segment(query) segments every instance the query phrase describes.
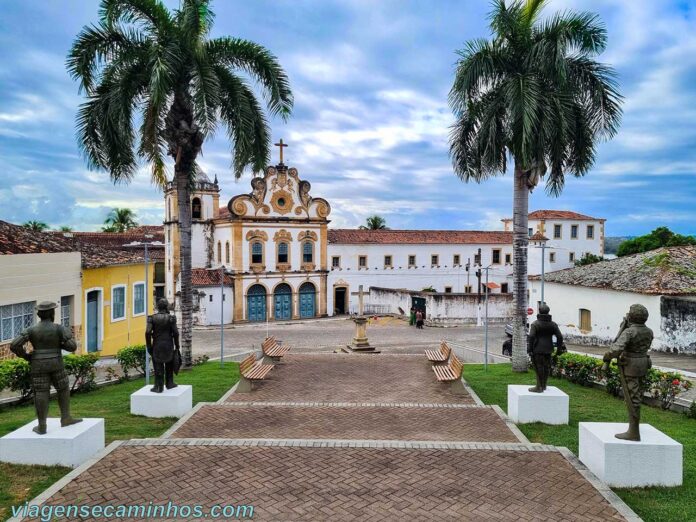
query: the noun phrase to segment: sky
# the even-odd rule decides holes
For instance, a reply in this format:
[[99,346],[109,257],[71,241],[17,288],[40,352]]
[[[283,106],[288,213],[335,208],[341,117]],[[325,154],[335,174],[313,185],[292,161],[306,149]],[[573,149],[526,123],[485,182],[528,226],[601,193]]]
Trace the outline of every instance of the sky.
[[[356,227],[375,212],[386,218],[389,228],[452,229],[501,229],[500,219],[512,215],[512,179],[510,173],[481,183],[463,183],[454,175],[448,153],[448,136],[453,117],[447,103],[457,57],[455,53],[468,39],[489,36],[487,0],[218,0],[212,4],[217,16],[212,36],[230,35],[255,41],[273,52],[288,73],[296,102],[291,120],[271,119],[273,141],[284,138],[286,163],[298,168],[301,178],[311,181],[313,196],[326,198],[332,206],[332,227]],[[540,187],[530,196],[530,209],[565,209],[607,219],[607,235],[637,235],[665,225],[681,233],[696,233],[696,0],[551,0],[546,13],[568,9],[598,13],[608,29],[608,48],[598,59],[615,67],[625,100],[623,122],[616,138],[599,146],[595,167],[582,179],[569,178],[562,196],[553,198]],[[54,227],[68,225],[77,230],[98,230],[112,207],[131,207],[144,225],[163,222],[163,194],[151,184],[146,165],[130,184],[113,186],[106,172],[89,171],[75,140],[75,115],[82,98],[65,68],[65,57],[80,28],[97,20],[98,0],[0,0],[0,219],[17,223],[38,219]],[[216,174],[222,187],[222,201],[250,190],[251,173],[235,182],[228,143],[222,131],[205,143],[200,163],[211,178]],[[176,8],[178,0],[164,2]],[[277,148],[271,158],[277,163]]]

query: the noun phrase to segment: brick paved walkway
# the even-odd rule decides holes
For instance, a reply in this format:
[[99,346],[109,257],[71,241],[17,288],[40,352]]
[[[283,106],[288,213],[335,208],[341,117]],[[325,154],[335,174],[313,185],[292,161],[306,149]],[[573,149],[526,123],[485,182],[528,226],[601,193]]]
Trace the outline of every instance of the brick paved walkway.
[[84,473],[51,499],[51,503],[73,503],[78,499],[86,504],[147,503],[151,501],[201,504],[207,507],[217,504],[254,505],[254,520],[320,520],[345,521],[368,520],[511,520],[573,520],[592,521],[621,520],[620,516],[596,490],[556,451],[534,451],[412,448],[227,446],[214,445],[166,446],[162,442],[144,446],[121,446]]
[[383,521],[439,520],[582,521],[625,520],[615,506],[634,517],[608,489],[584,477],[569,451],[526,442],[493,407],[477,406],[471,395],[452,395],[448,386],[438,384],[424,356],[397,355],[291,354],[271,372],[271,379],[252,393],[234,393],[218,404],[203,404],[177,424],[167,438],[115,443],[105,455],[44,494],[46,504],[131,505],[166,505],[170,500],[178,505],[199,505],[206,511],[217,504],[253,505],[254,520],[271,521],[360,520]]
[[519,442],[501,417],[491,408],[469,407],[460,408],[402,407],[335,407],[251,406],[209,405],[201,408],[182,426],[172,434],[171,438],[210,438],[219,437],[235,439],[256,438],[281,439],[328,439],[450,441],[482,441]]
[[422,355],[385,355],[324,354],[320,355],[290,354],[283,358],[284,362],[273,369],[266,381],[257,385],[253,393],[234,393],[227,400],[231,402],[240,401],[356,402],[468,403],[473,404],[471,396],[457,396],[452,394],[447,384],[438,383],[427,359]]

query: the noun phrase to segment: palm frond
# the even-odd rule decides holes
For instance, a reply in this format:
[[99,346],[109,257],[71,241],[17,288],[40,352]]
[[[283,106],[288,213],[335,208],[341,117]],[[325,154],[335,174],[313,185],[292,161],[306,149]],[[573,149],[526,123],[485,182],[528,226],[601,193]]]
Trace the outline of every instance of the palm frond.
[[287,75],[274,55],[264,47],[248,40],[224,37],[211,40],[207,42],[207,52],[211,63],[223,65],[229,68],[242,70],[261,85],[268,108],[273,115],[279,115],[285,120],[290,115],[293,105],[293,97]]
[[153,33],[159,34],[173,31],[173,20],[166,6],[160,0],[102,0],[99,11],[102,22],[108,25],[120,22],[128,24],[137,24],[145,27],[145,29]]

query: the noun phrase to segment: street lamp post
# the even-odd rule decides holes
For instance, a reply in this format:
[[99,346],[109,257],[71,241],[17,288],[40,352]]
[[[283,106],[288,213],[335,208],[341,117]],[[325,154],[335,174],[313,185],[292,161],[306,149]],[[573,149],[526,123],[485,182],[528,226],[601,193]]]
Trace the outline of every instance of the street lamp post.
[[[224,281],[225,275],[230,274],[230,272],[225,270],[224,264],[221,264],[219,268],[220,284],[220,353],[220,366],[223,367],[224,355]],[[210,268],[207,270],[219,270],[214,268]]]
[[535,248],[541,249],[541,303],[545,305],[545,250],[550,247],[547,246],[548,238],[538,232],[530,238],[535,245]]
[[[145,275],[144,306],[146,317],[149,313],[148,305],[149,299],[148,300],[149,287],[149,252],[148,248],[151,246],[165,246],[162,242],[157,241],[153,242],[132,242],[124,246],[133,247],[144,246]],[[145,381],[147,387],[150,383],[150,359],[148,350],[146,348],[145,353]],[[143,237],[150,239],[154,236],[147,234]]]
[[493,265],[489,265],[481,270],[485,270],[485,340],[484,357],[485,357],[484,364],[484,368],[486,372],[488,368],[488,298],[490,290],[489,285],[489,271]]

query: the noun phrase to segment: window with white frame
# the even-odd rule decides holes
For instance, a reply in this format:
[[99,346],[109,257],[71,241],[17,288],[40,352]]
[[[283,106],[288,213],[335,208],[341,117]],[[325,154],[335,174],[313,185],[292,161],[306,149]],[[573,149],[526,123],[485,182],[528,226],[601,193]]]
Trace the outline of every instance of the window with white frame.
[[456,266],[462,264],[460,263],[461,259],[459,254],[454,254],[453,257],[453,265]]
[[578,226],[577,224],[573,224],[572,226],[571,224],[571,239],[577,239],[578,237]]
[[594,225],[587,225],[586,234],[586,238],[589,239],[593,239],[594,237]]
[[138,282],[133,285],[133,316],[139,316],[145,314],[145,282]]
[[437,255],[431,255],[431,264],[432,266],[436,266],[439,265],[439,256]]
[[23,330],[34,324],[34,318],[36,301],[19,303],[0,306],[0,341],[10,341],[20,334]]
[[550,252],[549,255],[549,260],[552,264],[553,263],[556,261],[556,253],[554,252]]
[[553,235],[554,239],[561,239],[562,237],[562,225],[558,224],[556,224],[555,223],[553,231],[554,229]]
[[112,286],[111,297],[111,318],[112,322],[125,319],[126,313],[126,289],[125,285]]
[[71,320],[72,296],[62,296],[60,306],[60,321],[61,325],[67,328],[71,328]]

